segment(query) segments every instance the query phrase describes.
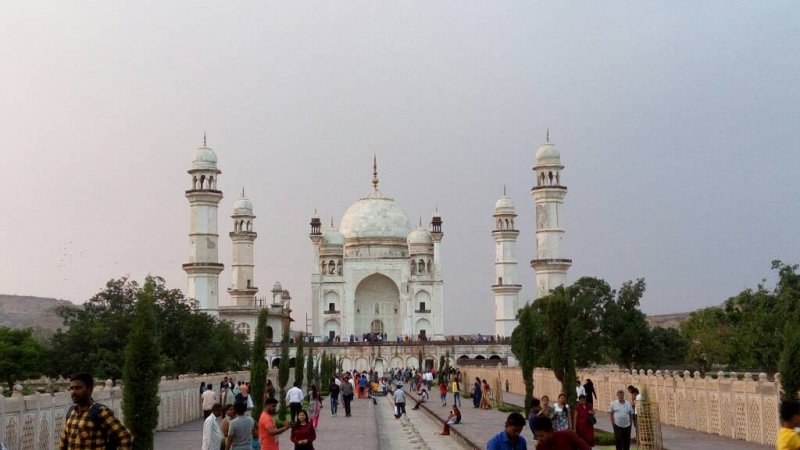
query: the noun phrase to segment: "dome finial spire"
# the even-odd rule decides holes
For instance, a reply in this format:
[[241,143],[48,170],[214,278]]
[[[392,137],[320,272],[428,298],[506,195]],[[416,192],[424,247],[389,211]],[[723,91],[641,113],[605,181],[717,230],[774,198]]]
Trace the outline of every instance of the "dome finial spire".
[[243,185],[242,190],[242,197],[245,197],[245,189]]
[[507,193],[506,184],[504,184],[503,193],[504,196],[507,196]]
[[372,182],[374,190],[377,191],[378,187],[379,181],[377,173],[377,159],[376,154],[374,154],[373,159],[373,175]]
[[546,131],[546,143],[550,143],[549,134],[549,126]]
[[334,219],[332,215],[330,219],[330,224],[332,230],[334,227]]
[[203,146],[205,147],[207,146],[206,133],[204,130],[203,137]]

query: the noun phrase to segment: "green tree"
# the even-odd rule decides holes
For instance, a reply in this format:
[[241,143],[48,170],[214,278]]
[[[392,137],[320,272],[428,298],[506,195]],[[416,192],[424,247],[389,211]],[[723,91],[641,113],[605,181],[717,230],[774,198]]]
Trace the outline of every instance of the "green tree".
[[727,364],[730,360],[731,347],[730,342],[732,331],[724,312],[721,308],[711,307],[692,312],[688,320],[680,325],[681,334],[689,341],[689,350],[686,357],[687,364],[698,368],[704,372],[708,372],[712,367],[722,364]]
[[154,283],[148,279],[142,291],[138,293],[138,301],[135,308],[130,335],[125,350],[123,377],[124,382],[123,397],[123,408],[126,425],[135,437],[136,449],[149,450],[153,449],[154,431],[158,422],[158,406],[159,402],[158,391],[160,376],[160,354],[155,303]]
[[612,303],[614,298],[614,292],[608,283],[601,279],[593,277],[582,277],[568,288],[571,303],[581,331],[576,338],[576,367],[588,367],[594,364],[604,362],[605,355],[600,344],[603,340],[601,325],[604,319],[604,312],[608,304]]
[[326,351],[324,349],[320,358],[319,367],[320,386],[320,390],[324,395],[328,395],[329,391],[328,387],[328,383],[333,374],[333,370],[329,366],[328,356]]
[[283,331],[281,345],[281,353],[278,371],[279,403],[279,410],[278,412],[279,420],[284,421],[286,418],[287,411],[286,398],[286,388],[289,378],[289,371],[290,367],[289,360],[289,330],[287,325]]
[[601,326],[607,345],[608,354],[612,361],[631,370],[636,365],[641,363],[646,359],[651,346],[649,328],[645,315],[639,308],[641,299],[645,291],[645,279],[639,279],[634,282],[628,281],[623,284],[614,300],[607,303],[603,314]]
[[305,339],[302,333],[298,335],[297,346],[294,369],[295,383],[297,383],[298,387],[302,388],[304,379],[304,368],[305,364],[304,347],[304,343]]
[[781,382],[784,400],[800,400],[800,364],[797,363],[800,361],[800,317],[796,313],[794,319],[786,323],[784,331],[784,345],[779,363],[779,368],[781,376]]
[[420,349],[418,353],[418,370],[421,371],[423,370],[423,351]]
[[577,377],[576,370],[576,363],[578,344],[582,331],[580,321],[576,312],[576,308],[568,290],[560,285],[548,295],[537,300],[534,305],[538,304],[543,315],[544,337],[548,343],[543,356],[548,366],[562,385],[562,393],[566,395],[568,404],[573,406],[577,403],[575,387]]
[[0,327],[0,379],[6,382],[11,390],[15,380],[38,376],[41,372],[46,351],[33,337],[33,329],[27,329],[16,330],[4,327]]
[[547,344],[543,337],[543,317],[533,305],[527,305],[518,311],[517,317],[518,325],[513,331],[510,341],[512,352],[518,360],[525,387],[525,410],[527,415],[532,408],[534,386],[533,371],[539,363],[539,359],[544,354]]
[[259,315],[252,348],[251,367],[251,394],[253,398],[253,404],[252,417],[257,420],[260,418],[264,403],[268,369],[266,359],[266,347],[267,325],[269,314],[269,309],[262,309],[259,313]]
[[650,328],[650,335],[651,349],[646,356],[644,363],[653,368],[659,368],[681,366],[685,365],[686,356],[689,350],[689,342],[677,329],[657,327]]
[[319,389],[319,381],[315,382],[314,377],[315,379],[314,358],[313,353],[314,347],[309,345],[309,349],[306,364],[306,369],[307,371],[306,376],[308,385],[316,384]]

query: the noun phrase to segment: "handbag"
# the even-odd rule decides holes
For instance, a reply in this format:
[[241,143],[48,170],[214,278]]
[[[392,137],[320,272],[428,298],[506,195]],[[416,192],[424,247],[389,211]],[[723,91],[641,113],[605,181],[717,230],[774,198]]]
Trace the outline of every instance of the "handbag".
[[597,420],[594,414],[590,414],[589,417],[589,423],[592,425],[596,425],[597,421]]

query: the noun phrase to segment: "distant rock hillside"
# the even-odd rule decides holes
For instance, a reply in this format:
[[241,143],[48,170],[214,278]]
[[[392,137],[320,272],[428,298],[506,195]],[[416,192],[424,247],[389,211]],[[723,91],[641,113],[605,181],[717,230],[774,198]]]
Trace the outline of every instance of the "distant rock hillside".
[[56,307],[63,306],[77,308],[81,307],[68,301],[51,298],[47,298],[28,296],[6,295],[0,294],[0,327],[6,327],[18,329],[25,328],[33,328],[37,331],[36,335],[50,335],[60,328],[65,328],[62,319],[56,314]]
[[677,313],[654,315],[649,315],[646,317],[647,321],[651,327],[673,328],[675,329],[679,328],[679,325],[689,319],[691,312],[687,312],[685,313]]

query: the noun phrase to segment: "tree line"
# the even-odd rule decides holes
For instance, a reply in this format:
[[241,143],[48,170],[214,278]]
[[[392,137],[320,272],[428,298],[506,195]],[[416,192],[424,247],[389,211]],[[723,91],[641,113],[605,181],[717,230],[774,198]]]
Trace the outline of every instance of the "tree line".
[[125,277],[108,281],[104,289],[93,296],[80,308],[61,307],[57,311],[64,321],[65,329],[59,330],[46,342],[39,342],[33,338],[32,330],[13,330],[0,328],[0,377],[11,386],[14,380],[46,375],[56,377],[84,371],[93,373],[98,379],[122,379],[125,359],[125,349],[131,337],[136,307],[142,298],[151,299],[155,320],[148,331],[156,341],[158,350],[156,369],[159,375],[173,376],[184,373],[206,373],[238,370],[246,364],[250,357],[250,347],[245,336],[235,331],[230,323],[216,319],[197,310],[195,301],[184,296],[180,289],[167,289],[163,277],[149,276],[145,279],[144,287],[134,280]]
[[599,364],[615,364],[628,369],[657,369],[664,368],[698,370],[704,372],[715,370],[735,370],[774,373],[780,369],[785,391],[792,393],[800,391],[800,369],[795,362],[800,355],[800,277],[797,265],[790,266],[774,260],[771,267],[777,272],[778,279],[774,288],[767,288],[764,280],[754,289],[747,289],[726,301],[722,307],[705,308],[694,312],[676,329],[649,326],[639,305],[647,287],[644,278],[626,282],[618,289],[612,289],[608,283],[599,278],[585,277],[568,286],[560,286],[544,296],[520,309],[517,316],[519,323],[511,338],[512,351],[519,361],[526,387],[526,399],[530,401],[533,389],[532,370],[536,367],[551,368],[561,383],[570,403],[575,402],[576,369]]

